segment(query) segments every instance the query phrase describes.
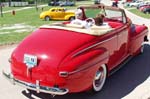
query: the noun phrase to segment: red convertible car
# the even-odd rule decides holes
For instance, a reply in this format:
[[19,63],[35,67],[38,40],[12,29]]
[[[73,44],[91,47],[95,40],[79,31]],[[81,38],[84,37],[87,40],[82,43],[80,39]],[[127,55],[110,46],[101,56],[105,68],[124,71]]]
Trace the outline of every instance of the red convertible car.
[[143,42],[147,41],[148,30],[145,25],[134,25],[131,21],[126,15],[123,9],[117,8],[101,5],[93,5],[89,6],[84,6],[80,7],[83,12],[83,20],[94,18],[98,13],[103,13],[105,16],[104,23],[108,23],[109,27],[101,26],[97,26],[93,24],[90,28],[84,28],[79,25],[74,25],[67,22],[61,24],[57,24],[42,26],[27,37],[19,44],[13,52],[9,61],[10,63],[11,73],[7,73],[3,71],[3,75],[10,80],[13,84],[21,86],[34,91],[48,93],[54,95],[63,95],[69,93],[81,92],[91,90],[97,92],[101,90],[105,82],[107,77],[111,74],[118,68],[127,60],[143,51]]

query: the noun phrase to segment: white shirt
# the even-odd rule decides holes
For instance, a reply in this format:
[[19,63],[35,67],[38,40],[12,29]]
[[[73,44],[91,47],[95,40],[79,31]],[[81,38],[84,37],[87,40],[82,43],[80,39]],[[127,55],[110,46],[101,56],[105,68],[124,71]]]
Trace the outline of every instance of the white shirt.
[[91,24],[83,20],[77,19],[76,19],[72,21],[71,20],[71,24],[75,24],[83,26],[83,27],[88,28],[92,25]]
[[75,24],[84,26],[86,23],[87,22],[79,19],[74,19],[76,20],[71,21],[71,24]]

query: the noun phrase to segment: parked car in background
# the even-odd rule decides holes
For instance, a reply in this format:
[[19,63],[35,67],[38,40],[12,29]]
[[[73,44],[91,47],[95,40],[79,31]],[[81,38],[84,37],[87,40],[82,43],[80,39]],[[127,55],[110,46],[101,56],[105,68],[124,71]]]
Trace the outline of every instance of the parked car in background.
[[150,5],[150,1],[144,1],[144,2],[139,4],[137,7],[138,10],[140,7]]
[[[82,25],[72,24],[69,22],[64,22],[59,24],[43,26],[38,29],[32,33],[21,42],[13,52],[10,59],[10,63],[11,73],[7,73],[3,71],[3,75],[8,79],[15,85],[19,85],[25,88],[36,91],[38,93],[42,92],[47,93],[54,95],[64,95],[68,93],[74,93],[92,90],[94,92],[98,92],[102,90],[104,83],[105,85],[106,78],[116,71],[119,67],[133,57],[143,52],[144,44],[143,42],[147,41],[148,32],[148,28],[144,25],[139,25],[133,24],[131,20],[127,17],[125,11],[120,8],[101,5],[92,5],[90,6],[81,6],[80,8],[82,11],[83,16],[82,17],[83,21],[89,22],[92,21],[91,27],[85,29]],[[99,26],[95,24],[96,20],[95,19],[97,14],[101,14],[100,13],[104,15],[104,24]],[[106,24],[110,26],[105,26]],[[128,77],[129,75],[125,75]]]
[[123,5],[129,7],[130,6],[130,2],[124,2]]
[[149,7],[145,7],[143,10],[143,13],[148,14],[150,14],[150,5]]
[[47,5],[52,6],[59,6],[61,2],[62,4],[62,1],[52,1]]
[[60,4],[61,8],[63,6],[75,6],[75,2],[69,1],[64,1],[66,2],[61,2]]
[[146,5],[142,6],[138,9],[143,12],[143,11],[145,8],[149,8],[150,6],[150,5]]
[[65,8],[55,7],[53,8],[52,8],[47,11],[45,11],[40,14],[40,19],[43,19],[47,21],[52,20],[71,20],[75,19],[75,16],[74,11],[66,10]]
[[129,7],[137,7],[139,4],[143,4],[145,2],[141,1],[137,1],[129,3]]
[[94,0],[94,4],[100,4],[101,2],[101,0]]
[[149,6],[150,4],[139,4],[137,7],[137,9],[141,9],[140,8],[145,6]]

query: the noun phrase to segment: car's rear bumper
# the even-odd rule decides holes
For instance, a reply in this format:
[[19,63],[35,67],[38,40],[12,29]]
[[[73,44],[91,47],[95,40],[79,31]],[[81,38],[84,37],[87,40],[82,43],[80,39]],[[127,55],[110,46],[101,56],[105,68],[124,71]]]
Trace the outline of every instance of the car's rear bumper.
[[11,73],[7,73],[3,71],[2,74],[3,72],[3,76],[7,78],[12,84],[21,86],[22,87],[32,90],[36,91],[37,93],[41,92],[48,93],[54,95],[63,95],[68,93],[70,91],[68,89],[62,88],[52,87],[40,86],[40,83],[37,79],[36,84],[34,84],[22,81],[15,79]]

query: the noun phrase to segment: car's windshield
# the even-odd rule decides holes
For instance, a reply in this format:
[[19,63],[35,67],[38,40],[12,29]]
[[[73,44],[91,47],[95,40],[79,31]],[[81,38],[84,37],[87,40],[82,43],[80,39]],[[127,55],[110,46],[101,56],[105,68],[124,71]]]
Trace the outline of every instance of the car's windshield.
[[87,18],[94,18],[96,15],[101,14],[105,15],[105,18],[110,19],[112,20],[121,22],[126,23],[126,18],[123,12],[119,10],[107,9],[94,9],[90,8],[92,9],[89,8],[87,9],[85,9],[85,14]]
[[88,17],[93,18],[102,11],[100,10],[102,9],[86,9],[85,12],[87,18],[90,18]]

